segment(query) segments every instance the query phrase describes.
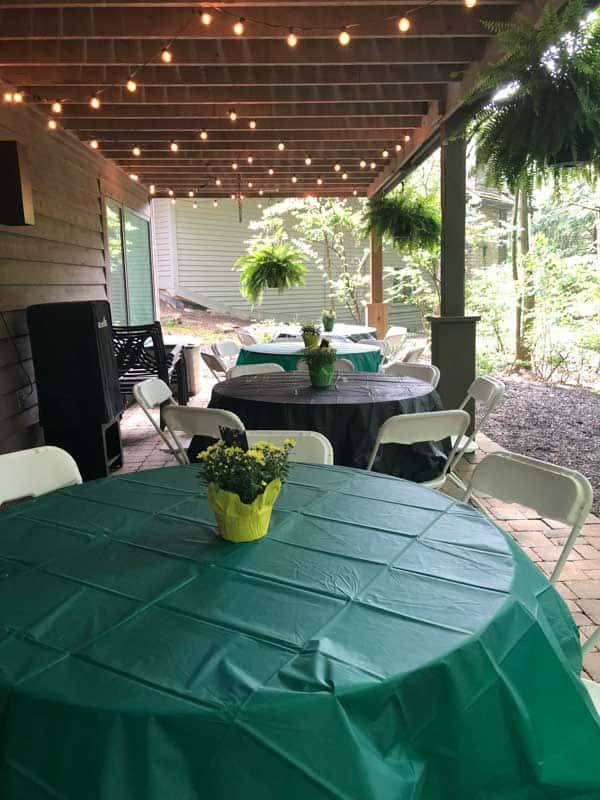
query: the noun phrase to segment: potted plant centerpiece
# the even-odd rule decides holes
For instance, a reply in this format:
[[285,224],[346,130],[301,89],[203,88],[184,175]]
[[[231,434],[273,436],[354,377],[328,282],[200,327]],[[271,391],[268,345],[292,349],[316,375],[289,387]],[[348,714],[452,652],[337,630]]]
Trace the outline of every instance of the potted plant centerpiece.
[[319,347],[308,348],[303,351],[303,359],[307,362],[311,383],[316,388],[326,388],[331,385],[335,369],[335,364],[337,356],[337,352],[335,348],[330,347],[328,341],[324,339]]
[[327,310],[323,310],[322,315],[322,320],[323,328],[325,332],[329,332],[333,331],[336,319],[336,311],[331,308]]
[[320,328],[312,323],[305,323],[301,328],[302,337],[306,348],[313,348],[318,346],[320,338]]
[[224,539],[234,542],[247,542],[262,538],[268,531],[273,506],[289,471],[289,454],[295,443],[293,439],[287,439],[282,447],[260,441],[250,448],[245,447],[245,441],[233,446],[222,440],[210,446],[198,456],[202,464],[202,476],[208,483],[208,502],[216,518],[219,531]]

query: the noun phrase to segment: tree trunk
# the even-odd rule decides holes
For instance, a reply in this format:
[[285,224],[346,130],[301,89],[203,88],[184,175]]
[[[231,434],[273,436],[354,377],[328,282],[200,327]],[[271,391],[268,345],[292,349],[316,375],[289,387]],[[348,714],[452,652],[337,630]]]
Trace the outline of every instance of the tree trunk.
[[513,216],[512,222],[513,226],[511,249],[512,275],[514,284],[515,292],[515,358],[518,358],[518,354],[521,350],[522,328],[522,298],[519,283],[518,242],[518,231],[519,207],[520,194],[521,190],[517,188],[514,195]]
[[529,198],[526,190],[521,188],[520,221],[520,256],[522,295],[521,303],[522,307],[522,321],[520,341],[520,347],[517,353],[517,359],[527,368],[531,367],[532,345],[532,340],[535,310],[534,277],[531,261],[527,258],[530,247],[529,216]]

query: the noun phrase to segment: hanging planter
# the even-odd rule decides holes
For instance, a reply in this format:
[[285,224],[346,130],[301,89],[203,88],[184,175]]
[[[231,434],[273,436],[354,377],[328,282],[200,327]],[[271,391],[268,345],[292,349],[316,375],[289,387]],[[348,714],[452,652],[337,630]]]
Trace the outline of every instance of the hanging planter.
[[512,190],[524,181],[528,185],[549,175],[559,176],[562,167],[596,168],[600,160],[600,26],[598,18],[582,22],[585,12],[580,0],[572,0],[559,15],[548,5],[539,25],[535,26],[519,14],[512,23],[500,25],[488,23],[487,28],[498,37],[507,55],[484,71],[482,81],[469,100],[476,107],[487,104],[478,111],[469,127],[476,140],[478,163],[483,166],[490,181],[498,185],[505,184]]
[[398,251],[409,251],[419,249],[431,249],[439,243],[441,232],[441,220],[438,202],[434,197],[418,195],[414,190],[408,188],[383,196],[378,196],[370,199],[365,210],[364,227],[366,234],[374,233],[381,239],[389,241]]
[[302,252],[286,242],[266,240],[252,243],[250,252],[238,258],[235,264],[240,270],[240,292],[253,304],[259,304],[266,289],[276,289],[280,294],[292,287],[304,286],[306,269]]

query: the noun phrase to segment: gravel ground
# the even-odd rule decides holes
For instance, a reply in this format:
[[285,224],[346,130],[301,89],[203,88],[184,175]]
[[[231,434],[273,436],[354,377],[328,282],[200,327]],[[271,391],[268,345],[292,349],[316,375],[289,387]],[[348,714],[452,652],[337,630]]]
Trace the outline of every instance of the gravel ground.
[[502,446],[513,451],[579,470],[590,480],[594,489],[594,513],[600,514],[600,395],[587,390],[558,387],[535,383],[505,381],[507,391],[504,400],[484,427],[484,432],[493,440]]

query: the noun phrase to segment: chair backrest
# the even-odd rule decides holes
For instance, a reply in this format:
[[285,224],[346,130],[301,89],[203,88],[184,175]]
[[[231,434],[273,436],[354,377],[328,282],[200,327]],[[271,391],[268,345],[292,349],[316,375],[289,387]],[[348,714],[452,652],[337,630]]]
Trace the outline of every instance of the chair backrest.
[[423,353],[425,349],[425,344],[421,345],[410,348],[403,353],[400,358],[400,362],[416,362]]
[[36,448],[0,455],[0,503],[31,496],[39,496],[63,487],[79,484],[83,481],[76,463],[69,453],[59,448],[50,445]]
[[284,368],[280,365],[275,363],[264,363],[260,364],[255,364],[237,365],[228,370],[227,375],[228,378],[233,378],[245,375],[257,374],[274,373],[285,372]]
[[240,346],[231,340],[225,340],[223,341],[214,343],[210,346],[213,352],[217,357],[226,358],[237,358],[240,351]]
[[589,513],[593,498],[593,492],[590,482],[578,471],[556,465],[526,456],[510,452],[497,452],[486,456],[475,468],[467,491],[466,500],[474,490],[483,492],[507,503],[517,503],[537,511],[540,515],[572,526],[582,524]]
[[456,437],[456,443],[447,458],[442,474],[445,475],[458,459],[459,450],[458,446],[471,421],[468,413],[463,410],[448,410],[431,412],[398,415],[388,418],[379,429],[375,445],[367,468],[371,469],[378,450],[381,445],[388,443],[393,443],[409,445],[422,442],[431,441],[437,442],[452,437]]
[[476,408],[475,420],[476,426],[470,438],[473,438],[489,415],[501,400],[505,392],[505,385],[499,380],[491,376],[483,376],[475,379],[469,387],[465,398],[460,407],[461,409],[466,407],[469,402],[474,401]]
[[435,365],[427,364],[404,362],[394,362],[384,367],[383,372],[387,375],[402,377],[411,377],[428,383],[435,389],[439,383],[440,375],[440,371]]
[[[132,326],[113,326],[113,345],[119,377],[132,373],[142,376],[153,374],[168,383],[169,378],[169,361],[164,344],[161,326],[159,322],[154,322],[146,325]],[[151,347],[145,346],[149,338],[152,343]]]
[[165,382],[157,378],[151,378],[137,384],[133,388],[133,394],[136,401],[145,411],[159,407],[163,403],[173,400],[171,389]]
[[196,407],[186,407],[173,405],[164,409],[163,414],[164,422],[173,436],[175,432],[183,432],[187,434],[211,437],[217,439],[221,439],[220,426],[242,431],[245,430],[243,423],[234,413],[225,410]]
[[335,362],[335,368],[337,372],[354,372],[354,366],[353,362],[348,359],[338,358]]
[[391,326],[387,331],[384,338],[386,345],[396,348],[400,348],[407,338],[407,328],[400,326]]
[[281,446],[285,439],[294,439],[296,443],[289,456],[289,461],[330,465],[334,464],[334,456],[332,444],[325,436],[317,432],[311,431],[276,430],[247,431],[248,445],[253,446],[259,441],[266,441]]
[[250,345],[257,344],[257,339],[253,335],[246,331],[237,330],[236,334],[241,344],[246,345]]
[[227,368],[216,356],[211,353],[201,351],[201,357],[206,365],[217,379],[220,380],[224,378],[226,374]]

